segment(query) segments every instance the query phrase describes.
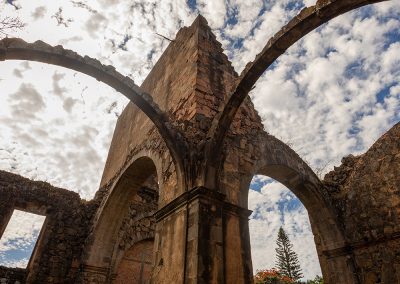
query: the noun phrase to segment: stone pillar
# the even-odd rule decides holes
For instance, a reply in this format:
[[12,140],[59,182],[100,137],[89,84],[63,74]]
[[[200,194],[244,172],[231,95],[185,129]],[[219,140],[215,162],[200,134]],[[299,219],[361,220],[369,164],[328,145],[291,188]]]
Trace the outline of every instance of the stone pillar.
[[188,212],[186,262],[186,269],[185,273],[186,283],[224,283],[224,266],[223,233],[223,202],[224,196],[221,194],[203,187],[197,187],[192,190],[190,199],[188,201]]
[[[152,283],[166,283],[173,280],[177,283],[250,283],[252,274],[248,222],[250,211],[224,201],[225,195],[204,187],[195,187],[170,203],[156,213],[157,227],[155,241],[155,265]],[[183,261],[182,266],[175,264]],[[181,269],[181,273],[175,270]]]
[[12,215],[14,209],[14,205],[12,201],[10,196],[6,193],[2,193],[1,192],[2,196],[0,203],[0,240],[5,230]]
[[224,246],[225,254],[224,252],[225,259],[224,263],[225,273],[225,283],[252,283],[252,272],[251,249],[250,245],[249,218],[251,211],[229,203],[225,203],[224,218]]

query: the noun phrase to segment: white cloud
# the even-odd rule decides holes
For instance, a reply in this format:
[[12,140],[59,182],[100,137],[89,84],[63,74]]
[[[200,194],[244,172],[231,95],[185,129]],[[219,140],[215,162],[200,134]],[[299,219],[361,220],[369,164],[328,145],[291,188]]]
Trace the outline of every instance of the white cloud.
[[363,152],[386,130],[398,120],[399,100],[388,95],[383,104],[377,101],[376,96],[380,91],[398,82],[399,65],[395,64],[400,56],[400,49],[396,48],[398,43],[387,44],[394,39],[388,35],[399,30],[400,21],[394,16],[379,16],[372,14],[366,17],[359,12],[344,15],[309,35],[290,49],[280,58],[275,66],[264,74],[252,94],[256,107],[262,116],[268,131],[286,141],[290,141],[305,159],[317,170],[327,161],[332,161],[325,172],[340,161],[341,157],[353,152]]
[[36,20],[40,18],[43,18],[46,12],[46,7],[44,6],[40,6],[36,8],[35,8],[34,12],[32,14],[33,19]]
[[[1,99],[6,103],[0,104],[0,135],[3,142],[1,146],[0,161],[2,168],[35,179],[46,180],[54,185],[78,191],[83,198],[91,199],[98,186],[117,116],[121,112],[127,100],[110,88],[88,77],[66,69],[32,62],[29,69],[25,70],[22,78],[16,78],[13,74],[14,69],[23,69],[26,64],[19,62],[3,62],[3,66],[8,67],[0,70],[0,86],[3,92]],[[110,110],[111,105],[115,106]]]
[[202,15],[207,18],[211,28],[219,28],[223,27],[225,23],[225,19],[227,11],[226,2],[225,0],[216,0],[212,1],[198,0],[197,2],[196,0],[197,7]]

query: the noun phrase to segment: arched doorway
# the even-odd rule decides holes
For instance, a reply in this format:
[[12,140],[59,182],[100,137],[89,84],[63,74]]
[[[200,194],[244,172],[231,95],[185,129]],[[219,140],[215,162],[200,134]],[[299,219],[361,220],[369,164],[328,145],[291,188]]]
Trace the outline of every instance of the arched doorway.
[[[346,247],[346,242],[335,210],[330,203],[326,193],[326,188],[307,164],[288,146],[275,137],[267,134],[263,134],[262,139],[262,145],[257,160],[251,173],[243,175],[241,188],[242,194],[243,207],[248,208],[249,196],[249,189],[253,176],[263,175],[271,178],[288,188],[302,203],[307,211],[322,273],[326,283],[351,283],[355,282],[353,270],[353,265],[350,254],[343,254],[333,257],[329,253]],[[250,252],[246,257],[250,263],[251,257]],[[276,236],[273,236],[272,244],[276,239]]]
[[[98,210],[92,234],[92,241],[85,250],[85,262],[82,277],[84,282],[97,281],[101,283],[146,283],[150,278],[153,259],[154,227],[155,223],[154,214],[158,208],[158,195],[162,185],[157,177],[156,165],[150,157],[138,156],[122,173],[109,190],[109,195],[103,199],[103,203]],[[142,276],[136,274],[142,270]]]

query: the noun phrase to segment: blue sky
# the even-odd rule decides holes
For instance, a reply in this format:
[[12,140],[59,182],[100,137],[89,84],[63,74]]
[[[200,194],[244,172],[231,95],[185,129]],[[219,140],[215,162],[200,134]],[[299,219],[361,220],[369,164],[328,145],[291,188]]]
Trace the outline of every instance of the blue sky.
[[[290,145],[321,177],[339,163],[343,155],[363,153],[379,137],[400,119],[400,1],[391,1],[362,8],[337,18],[308,35],[292,47],[273,64],[259,80],[250,95],[263,121],[266,130]],[[199,12],[205,16],[238,73],[261,51],[267,40],[304,7],[315,4],[313,0],[278,0],[262,1],[250,0],[180,1],[170,0],[160,1],[152,0],[131,2],[114,0],[76,1],[15,0],[0,2],[0,17],[19,16],[27,25],[24,30],[11,33],[28,41],[43,40],[53,45],[60,44],[81,54],[97,58],[105,64],[112,64],[122,73],[132,77],[139,86],[169,43],[155,33],[173,38],[180,27],[190,25]],[[116,119],[128,101],[113,90],[84,75],[61,68],[32,62],[6,61],[0,71],[2,95],[0,99],[0,168],[78,192],[84,198],[91,200],[99,183]],[[250,224],[253,261],[254,270],[274,266],[274,250],[277,231],[281,225],[287,230],[298,254],[306,277],[311,278],[320,272],[306,210],[290,191],[278,183],[263,177],[256,177],[249,192],[249,207],[254,211]],[[0,241],[0,262],[6,258],[10,265],[17,254],[4,244],[15,244],[17,236],[23,236],[19,246],[32,247],[33,235],[22,231],[24,220],[21,216],[12,233]]]
[[8,266],[15,266],[24,267],[26,266],[33,251],[38,237],[44,221],[46,217],[24,212],[19,210],[14,210],[13,214],[3,235],[8,237],[6,241],[2,239],[0,242],[0,264]]
[[30,242],[24,243],[24,246],[20,246],[17,244],[21,241],[25,241],[21,238],[12,240],[7,244],[13,247],[17,246],[17,248],[9,249],[6,250],[0,254],[0,262],[1,264],[6,266],[10,266],[11,262],[13,265],[14,263],[21,264],[22,268],[25,268],[33,251],[35,244],[37,240],[38,234],[34,234],[32,235],[36,238]]

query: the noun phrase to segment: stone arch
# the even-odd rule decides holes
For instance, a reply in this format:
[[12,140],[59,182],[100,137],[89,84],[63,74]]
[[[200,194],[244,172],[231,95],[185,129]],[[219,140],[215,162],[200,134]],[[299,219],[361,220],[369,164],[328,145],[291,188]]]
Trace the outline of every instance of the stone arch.
[[96,59],[91,58],[87,56],[83,57],[73,51],[65,49],[60,45],[54,47],[42,41],[37,41],[33,43],[28,43],[21,39],[17,38],[5,38],[0,41],[0,61],[11,60],[24,60],[35,61],[60,66],[80,72],[92,77],[108,85],[125,96],[150,118],[156,127],[161,136],[165,142],[178,169],[182,170],[182,152],[186,151],[185,145],[182,140],[176,139],[178,130],[173,127],[165,114],[153,100],[151,96],[143,91],[127,75],[126,77],[116,71],[114,67],[110,65],[106,66],[102,64]]
[[[142,186],[150,176],[157,176],[158,185],[161,193],[163,187],[162,180],[159,175],[162,166],[161,161],[156,158],[145,155],[147,153],[139,153],[133,158],[131,163],[126,167],[110,186],[100,205],[93,222],[93,231],[89,237],[83,260],[84,266],[84,271],[82,276],[85,283],[94,279],[98,280],[102,283],[109,283],[113,268],[121,257],[118,253],[117,245],[119,229],[121,228],[122,222],[129,208],[131,200],[137,196]],[[136,237],[136,241],[143,239],[154,237],[154,235],[143,233]]]
[[354,274],[352,263],[348,263],[348,259],[345,254],[337,258],[329,258],[329,252],[342,249],[346,247],[346,243],[342,228],[338,220],[336,211],[329,202],[326,190],[322,183],[309,166],[287,145],[271,135],[265,134],[262,143],[260,157],[255,166],[253,174],[248,178],[248,185],[243,197],[247,200],[250,181],[253,175],[262,175],[270,177],[286,186],[290,190],[297,196],[307,210],[314,237],[322,272],[324,277],[325,283],[357,283]]
[[[208,137],[212,137],[214,145],[210,149],[220,149],[226,133],[229,129],[239,108],[256,82],[272,63],[290,47],[299,40],[313,30],[332,19],[347,12],[366,5],[385,1],[389,0],[345,0],[341,1],[327,0],[318,0],[316,5],[305,8],[286,25],[279,30],[273,37],[271,37],[261,52],[256,57],[254,61],[248,63],[238,79],[236,87],[228,99],[221,112],[212,122],[212,126],[209,131]],[[218,153],[212,152],[209,156],[212,162],[219,158]]]

